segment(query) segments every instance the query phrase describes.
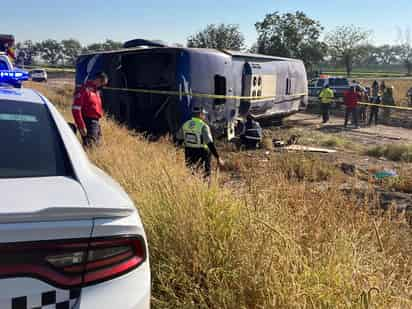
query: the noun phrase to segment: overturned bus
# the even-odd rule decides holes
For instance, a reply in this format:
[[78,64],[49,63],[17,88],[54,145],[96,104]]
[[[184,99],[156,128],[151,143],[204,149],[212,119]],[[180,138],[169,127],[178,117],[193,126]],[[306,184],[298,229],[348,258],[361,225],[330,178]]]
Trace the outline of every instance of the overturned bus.
[[77,59],[76,74],[76,85],[80,85],[97,73],[102,71],[109,75],[109,84],[102,92],[105,111],[132,129],[159,134],[176,132],[191,115],[191,105],[200,103],[208,112],[208,120],[215,133],[226,136],[229,140],[234,137],[236,123],[240,116],[250,112],[256,119],[281,118],[297,112],[307,104],[307,78],[303,62],[298,60],[222,50],[170,47],[142,40],[133,40],[133,48],[127,42],[124,49],[114,51],[94,53],[82,55]]

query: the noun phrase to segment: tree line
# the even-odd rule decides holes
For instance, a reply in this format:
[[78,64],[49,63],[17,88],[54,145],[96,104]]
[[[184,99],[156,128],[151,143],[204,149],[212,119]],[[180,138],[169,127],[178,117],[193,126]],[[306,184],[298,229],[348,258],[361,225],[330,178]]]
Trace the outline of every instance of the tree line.
[[16,62],[20,65],[35,65],[39,59],[48,64],[53,66],[60,65],[73,66],[78,56],[83,53],[98,51],[114,50],[122,48],[123,43],[111,40],[107,40],[101,43],[95,43],[84,46],[76,39],[68,39],[60,41],[50,39],[49,39],[38,42],[34,42],[30,40],[19,42],[15,45],[18,52]]
[[408,75],[412,75],[412,44],[410,31],[399,31],[398,44],[394,45],[387,44],[379,46],[371,44],[372,31],[351,25],[340,26],[330,31],[325,33],[324,28],[319,21],[311,18],[301,11],[282,14],[278,12],[267,14],[262,21],[256,23],[257,39],[255,44],[248,48],[245,44],[244,36],[241,32],[238,25],[213,24],[188,38],[188,47],[196,47],[240,50],[275,56],[302,59],[310,71],[320,65],[343,66],[349,76],[355,66],[388,65],[403,65],[407,71]]
[[[190,36],[187,41],[187,47],[194,47],[238,50],[282,57],[302,59],[307,67],[308,71],[312,71],[320,65],[333,66],[344,66],[349,76],[355,66],[388,65],[403,65],[407,71],[408,75],[412,75],[412,44],[410,31],[399,32],[398,44],[377,46],[370,43],[372,31],[351,25],[340,26],[327,33],[319,21],[307,16],[304,12],[298,11],[293,13],[284,13],[276,12],[266,15],[263,20],[256,23],[257,38],[254,46],[246,47],[244,36],[241,32],[238,25],[224,24],[214,24],[208,25],[202,30]],[[51,65],[74,65],[77,56],[82,53],[94,51],[114,50],[122,47],[122,43],[110,40],[85,46],[75,39],[70,39],[59,41],[49,39],[39,42],[26,41],[17,44],[18,54],[18,64],[32,65],[39,58]]]

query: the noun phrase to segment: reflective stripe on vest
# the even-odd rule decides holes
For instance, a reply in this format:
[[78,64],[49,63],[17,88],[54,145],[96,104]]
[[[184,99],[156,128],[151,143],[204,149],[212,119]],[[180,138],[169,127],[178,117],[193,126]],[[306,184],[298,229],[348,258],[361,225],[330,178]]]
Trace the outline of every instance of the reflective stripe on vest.
[[261,133],[261,129],[259,128],[252,128],[247,130],[246,129],[245,135],[244,135],[246,139],[255,140],[260,141],[262,138]]
[[204,122],[204,121],[198,118],[193,117],[193,118],[186,122],[183,126],[184,141],[185,147],[190,148],[201,148],[208,149],[208,145],[204,143],[202,135],[203,127],[208,125]]

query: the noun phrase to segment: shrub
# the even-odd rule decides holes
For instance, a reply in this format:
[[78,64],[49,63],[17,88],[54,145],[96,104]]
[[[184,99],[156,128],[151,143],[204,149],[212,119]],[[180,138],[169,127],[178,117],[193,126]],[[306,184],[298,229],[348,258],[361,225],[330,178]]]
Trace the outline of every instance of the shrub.
[[389,144],[387,145],[382,145],[376,146],[369,148],[366,152],[367,155],[380,158],[380,157],[384,157],[388,159],[393,161],[397,161],[412,162],[412,145],[396,144]]

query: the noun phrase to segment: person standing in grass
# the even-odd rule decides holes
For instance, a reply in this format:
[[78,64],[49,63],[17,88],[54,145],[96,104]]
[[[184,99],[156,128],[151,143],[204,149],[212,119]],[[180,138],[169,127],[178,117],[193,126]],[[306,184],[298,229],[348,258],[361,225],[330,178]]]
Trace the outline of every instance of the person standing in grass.
[[320,102],[321,106],[321,111],[323,119],[324,124],[328,122],[330,117],[329,112],[330,114],[330,107],[334,99],[334,93],[332,89],[330,89],[329,84],[326,84],[322,91],[320,92],[319,97]]
[[[362,88],[361,86],[357,86],[358,95],[359,95],[361,103],[364,102],[369,102],[369,99],[368,88]],[[367,108],[365,105],[360,104],[359,109],[359,117],[361,122],[365,124],[366,124],[367,118],[366,112]]]
[[[379,83],[375,80],[372,85],[372,97],[370,101],[372,104],[376,104],[377,105],[381,104],[381,95],[379,87]],[[375,125],[379,124],[378,123],[379,107],[377,106],[371,106],[370,111],[370,113],[368,125],[371,126],[374,119]]]
[[[393,95],[394,87],[386,87],[382,97],[382,105],[389,106],[393,106],[395,105],[395,101]],[[390,118],[391,109],[389,108],[384,108],[383,113],[383,118],[385,122],[385,123],[389,122]]]
[[101,136],[101,130],[99,122],[100,119],[103,115],[103,111],[102,102],[100,94],[100,89],[106,85],[108,81],[108,76],[104,73],[97,73],[94,78],[88,81],[75,92],[73,105],[72,106],[72,112],[74,120],[83,140],[83,145],[86,147],[90,147],[99,143]]
[[355,86],[351,86],[349,90],[344,92],[344,102],[346,107],[345,112],[345,118],[344,127],[346,128],[348,123],[349,117],[350,116],[352,116],[352,124],[354,124],[356,128],[359,128],[358,117],[358,102],[360,98]]
[[189,168],[196,169],[200,168],[203,169],[205,177],[209,177],[211,173],[211,156],[213,155],[217,160],[219,166],[223,166],[224,162],[220,158],[214,143],[210,127],[206,122],[206,112],[201,105],[197,104],[193,106],[192,113],[192,118],[183,124],[181,135],[182,135],[185,149],[185,157],[186,163]]

